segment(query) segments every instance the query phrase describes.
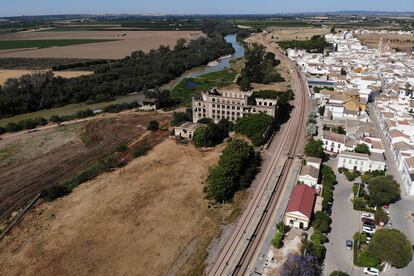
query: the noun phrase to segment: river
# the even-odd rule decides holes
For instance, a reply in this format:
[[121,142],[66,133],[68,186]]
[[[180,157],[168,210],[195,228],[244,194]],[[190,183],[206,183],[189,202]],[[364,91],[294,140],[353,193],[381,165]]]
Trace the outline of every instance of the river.
[[244,56],[244,48],[238,43],[236,37],[238,36],[235,34],[230,34],[223,37],[227,42],[231,43],[235,51],[231,56],[222,57],[217,60],[217,64],[214,66],[206,66],[208,65],[197,67],[187,71],[179,77],[175,79],[167,84],[162,86],[162,89],[172,90],[180,81],[186,78],[194,78],[208,73],[220,71],[230,66],[230,61],[240,58]]

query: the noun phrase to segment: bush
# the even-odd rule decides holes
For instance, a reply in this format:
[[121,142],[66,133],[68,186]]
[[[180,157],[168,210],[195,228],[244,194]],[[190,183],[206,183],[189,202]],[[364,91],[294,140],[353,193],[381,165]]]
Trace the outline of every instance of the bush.
[[377,267],[380,263],[380,259],[377,258],[377,257],[369,255],[365,250],[364,250],[360,252],[357,257],[357,263],[359,266],[366,267]]
[[151,131],[155,131],[159,129],[159,123],[157,121],[153,120],[151,120],[148,125],[147,128],[147,130]]
[[278,230],[275,234],[275,235],[271,241],[271,244],[274,246],[272,247],[278,248],[278,249],[282,247],[283,234],[280,232]]
[[49,188],[45,189],[41,192],[41,197],[45,198],[50,201],[51,201],[57,198],[62,197],[69,194],[71,191],[72,190],[67,187],[59,185],[56,186],[53,186]]
[[362,197],[357,197],[352,200],[353,201],[353,205],[354,209],[357,208],[365,208],[367,204],[367,201]]
[[314,216],[313,226],[315,230],[316,230],[322,233],[328,233],[330,230],[330,219],[329,215],[324,212],[320,211],[317,211]]
[[351,171],[345,168],[342,168],[341,172],[343,173],[348,181],[353,181],[358,177],[360,176],[360,172],[358,171]]
[[151,149],[150,146],[151,145],[146,144],[142,144],[144,145],[141,145],[134,150],[133,153],[134,158],[136,158],[147,154],[147,152]]
[[116,149],[117,152],[123,152],[127,150],[129,148],[124,144],[120,144],[122,145],[118,145]]
[[368,146],[365,144],[359,144],[355,147],[354,151],[357,153],[370,154],[370,150]]
[[316,231],[312,234],[311,239],[311,241],[317,244],[322,244],[328,241],[328,238],[322,233],[318,230],[314,230]]

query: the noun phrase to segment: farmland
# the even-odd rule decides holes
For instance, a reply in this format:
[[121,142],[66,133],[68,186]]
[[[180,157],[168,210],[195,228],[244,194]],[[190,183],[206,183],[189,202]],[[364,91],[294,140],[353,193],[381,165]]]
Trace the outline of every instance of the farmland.
[[[129,55],[134,51],[142,50],[146,52],[162,45],[174,46],[179,38],[189,39],[196,38],[202,35],[200,31],[128,31],[124,30],[120,31],[84,31],[80,30],[76,31],[59,31],[47,30],[35,32],[24,32],[1,35],[0,49],[4,49],[1,43],[27,48],[34,47],[41,41],[45,45],[53,46],[45,40],[55,41],[72,42],[72,45],[39,49],[26,49],[23,51],[0,51],[0,57],[48,58],[74,58],[97,59],[119,59]],[[97,43],[77,44],[83,40],[88,41],[107,41]],[[29,43],[25,42],[33,41]]]
[[398,51],[402,51],[404,52],[411,53],[414,46],[414,36],[410,35],[387,34],[380,34],[373,33],[369,34],[363,34],[358,36],[358,40],[359,38],[363,44],[370,48],[378,48],[379,42],[382,37],[383,40],[383,46],[392,48]]
[[[28,133],[22,136],[7,138],[1,140],[0,152],[2,167],[0,167],[1,188],[0,211],[0,218],[3,219],[22,206],[36,194],[43,189],[57,184],[80,172],[94,162],[114,151],[121,144],[125,144],[146,137],[140,142],[150,139],[148,143],[157,144],[168,136],[168,131],[162,131],[147,134],[146,127],[150,120],[158,120],[163,126],[171,115],[167,114],[126,112],[116,115],[108,115],[104,117],[97,118],[73,128],[56,128],[43,132]],[[54,142],[53,136],[58,140],[63,136],[55,132],[66,131],[65,136],[73,138],[63,139],[64,143],[58,141]],[[44,147],[41,152],[32,152]]]
[[47,39],[43,40],[4,40],[0,41],[0,50],[10,49],[31,48],[40,48],[59,47],[75,45],[95,43],[102,42],[115,41],[117,40],[103,39]]

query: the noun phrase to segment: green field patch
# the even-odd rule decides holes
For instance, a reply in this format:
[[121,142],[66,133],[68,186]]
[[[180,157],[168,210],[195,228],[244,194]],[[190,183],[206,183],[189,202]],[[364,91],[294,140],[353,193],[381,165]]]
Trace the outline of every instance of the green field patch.
[[313,26],[312,24],[304,21],[298,20],[241,20],[234,22],[238,25],[241,25],[258,28],[259,27],[265,28],[266,27],[306,27]]
[[207,90],[214,87],[224,87],[232,84],[237,74],[234,70],[229,69],[216,72],[209,73],[195,78],[186,78],[177,84],[172,91],[171,96],[174,99],[180,100],[180,105],[190,105],[193,97],[199,94],[200,90],[201,91]]
[[61,47],[63,46],[67,46],[85,44],[104,42],[113,41],[117,41],[114,39],[49,39],[45,40],[6,40],[0,41],[0,50],[10,49],[31,48],[45,48],[57,46]]

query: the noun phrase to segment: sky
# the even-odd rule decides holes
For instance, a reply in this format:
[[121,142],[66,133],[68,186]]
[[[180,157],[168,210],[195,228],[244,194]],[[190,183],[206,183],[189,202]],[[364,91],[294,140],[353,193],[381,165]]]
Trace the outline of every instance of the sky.
[[342,11],[347,10],[382,11],[414,11],[414,0],[237,0],[239,1],[231,0],[0,0],[0,16],[34,15],[57,14],[76,14],[80,13],[95,14],[111,13],[115,14],[124,13],[132,14],[149,13],[192,14],[241,14],[258,13],[262,14],[279,13],[314,12]]

